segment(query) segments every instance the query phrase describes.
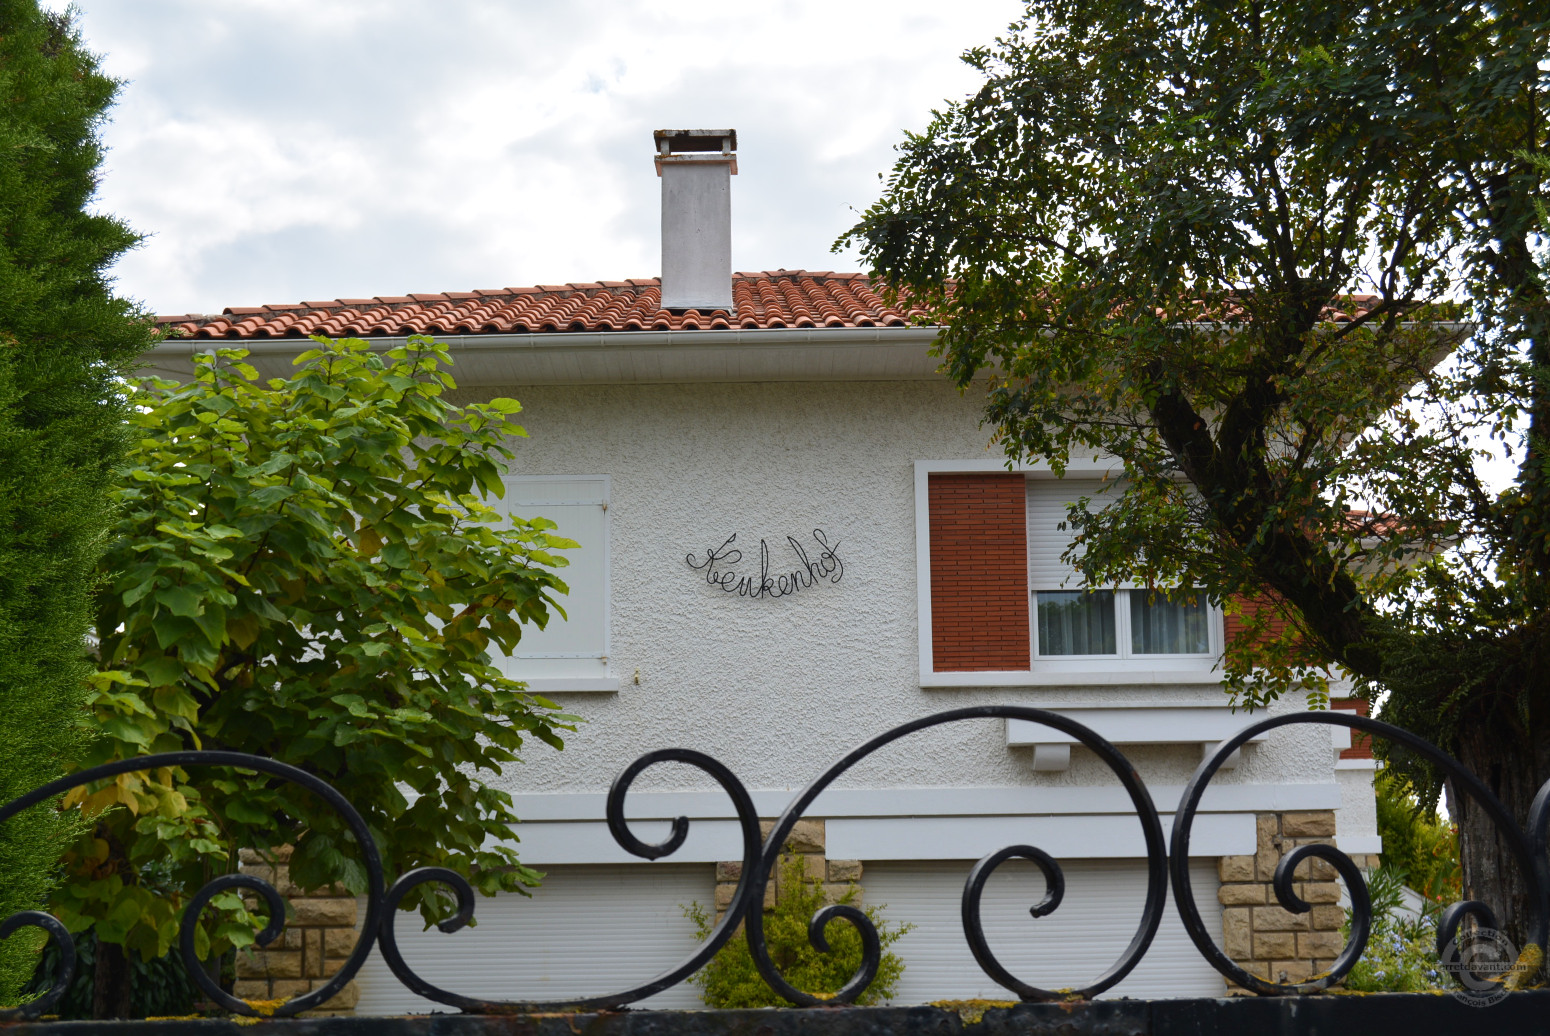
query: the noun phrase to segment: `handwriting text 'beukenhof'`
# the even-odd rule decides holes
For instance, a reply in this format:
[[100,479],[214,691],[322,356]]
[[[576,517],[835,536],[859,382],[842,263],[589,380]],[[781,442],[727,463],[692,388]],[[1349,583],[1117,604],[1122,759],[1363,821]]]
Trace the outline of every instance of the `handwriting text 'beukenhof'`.
[[795,567],[788,572],[771,573],[770,551],[765,540],[760,541],[760,563],[758,575],[737,573],[730,568],[742,559],[742,551],[733,546],[737,533],[728,537],[719,548],[706,550],[704,560],[697,560],[693,553],[686,555],[686,562],[691,568],[705,572],[705,581],[727,593],[752,598],[777,598],[787,596],[823,581],[838,584],[843,576],[844,567],[837,553],[838,542],[830,545],[822,529],[815,529],[812,534],[818,548],[815,557],[794,537],[787,536],[787,542],[795,555]]

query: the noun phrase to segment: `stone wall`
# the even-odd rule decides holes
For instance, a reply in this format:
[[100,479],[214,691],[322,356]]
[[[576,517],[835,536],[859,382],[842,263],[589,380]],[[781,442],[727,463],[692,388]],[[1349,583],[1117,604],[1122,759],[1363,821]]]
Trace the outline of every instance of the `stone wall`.
[[[858,882],[862,876],[862,862],[851,860],[828,860],[825,854],[825,821],[804,819],[797,822],[787,840],[787,847],[802,861],[805,876],[824,885],[827,897],[832,903],[840,898],[852,882]],[[742,873],[742,861],[723,861],[716,865],[715,910],[718,923],[731,904]],[[767,911],[773,910],[781,895],[780,868],[791,859],[791,855],[783,855],[777,865],[775,878],[765,888],[763,908]],[[773,828],[773,821],[762,821],[760,834],[766,838]],[[862,898],[859,894],[853,902],[859,906]]]
[[[1270,982],[1302,982],[1329,969],[1344,943],[1340,930],[1344,920],[1344,909],[1339,905],[1340,889],[1333,866],[1319,859],[1305,861],[1294,873],[1294,891],[1313,907],[1308,913],[1294,914],[1279,906],[1270,881],[1282,856],[1296,846],[1315,843],[1334,844],[1335,818],[1334,811],[1263,813],[1257,816],[1257,842],[1255,855],[1222,857],[1219,862],[1219,900],[1223,908],[1223,951],[1246,971]],[[1365,870],[1377,866],[1377,857],[1357,856],[1354,861]]]
[[[341,968],[359,939],[357,898],[337,888],[304,892],[290,883],[287,862],[291,853],[288,846],[261,855],[253,850],[242,850],[240,871],[271,883],[293,910],[279,939],[265,948],[237,951],[234,996],[251,1001],[290,999],[320,987]],[[352,979],[340,993],[308,1015],[352,1014],[360,992]]]

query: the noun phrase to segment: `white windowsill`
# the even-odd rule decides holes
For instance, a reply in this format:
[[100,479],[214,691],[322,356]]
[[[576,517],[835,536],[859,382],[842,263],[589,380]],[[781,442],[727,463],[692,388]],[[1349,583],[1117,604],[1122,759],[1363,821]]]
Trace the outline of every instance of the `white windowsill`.
[[583,692],[617,692],[620,688],[620,680],[616,678],[586,677],[582,678],[536,678],[523,680],[529,691],[537,694]]
[[923,688],[973,688],[1114,685],[1221,685],[1223,677],[1219,670],[1192,667],[1175,669],[1140,668],[1076,669],[1033,671],[1003,671],[935,672],[922,674],[919,685]]

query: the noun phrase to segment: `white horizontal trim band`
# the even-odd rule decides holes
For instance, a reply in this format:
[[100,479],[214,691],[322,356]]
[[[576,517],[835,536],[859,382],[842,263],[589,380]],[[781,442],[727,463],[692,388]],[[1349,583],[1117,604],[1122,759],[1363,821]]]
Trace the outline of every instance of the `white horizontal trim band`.
[[[822,794],[805,815],[813,818],[994,815],[1133,814],[1134,806],[1121,786],[1027,786],[1015,787],[831,789]],[[1341,806],[1341,789],[1337,783],[1239,784],[1217,782],[1208,786],[1202,800],[1201,812],[1262,812],[1335,809]],[[716,819],[736,816],[729,799],[722,791],[632,792],[625,801],[627,817],[658,819],[680,816]],[[604,820],[607,794],[600,792],[513,793],[514,811],[524,822]],[[750,792],[761,817],[778,817],[798,792],[794,789],[763,789]],[[1183,793],[1182,785],[1161,785],[1149,789],[1158,809],[1173,810]]]
[[[1135,817],[1106,816],[974,817],[906,817],[828,821],[826,828],[826,854],[833,859],[884,860],[975,860],[1006,846],[1021,843],[1035,844],[1059,859],[1145,857],[1144,839]],[[534,866],[648,862],[625,852],[613,839],[604,822],[527,822],[516,827],[521,861]],[[1253,814],[1199,815],[1191,833],[1191,855],[1201,857],[1253,854],[1256,834]],[[727,820],[692,821],[684,845],[663,862],[700,863],[742,859],[742,847],[736,822]],[[662,842],[672,830],[667,821],[632,822],[631,831],[645,842]],[[1171,828],[1172,816],[1162,815],[1165,841]]]
[[1377,835],[1352,835],[1340,836],[1336,835],[1335,841],[1338,848],[1343,852],[1349,854],[1377,854],[1382,852],[1382,837]]

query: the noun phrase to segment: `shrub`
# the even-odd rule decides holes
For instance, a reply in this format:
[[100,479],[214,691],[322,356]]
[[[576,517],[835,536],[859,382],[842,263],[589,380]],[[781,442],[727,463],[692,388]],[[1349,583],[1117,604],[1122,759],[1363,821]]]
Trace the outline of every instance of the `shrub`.
[[1457,830],[1453,825],[1422,805],[1408,782],[1393,772],[1386,770],[1379,773],[1374,783],[1377,800],[1378,830],[1383,842],[1382,862],[1385,869],[1400,875],[1405,883],[1422,895],[1432,907],[1438,907],[1462,898],[1462,886]]
[[[1372,928],[1366,951],[1344,980],[1345,989],[1364,992],[1418,992],[1454,988],[1440,969],[1436,951],[1436,917],[1430,910],[1414,920],[1399,915],[1405,878],[1403,870],[1385,866],[1367,875],[1372,908]],[[1352,913],[1348,910],[1343,933],[1349,938]]]
[[[822,885],[806,875],[802,856],[786,855],[779,864],[779,895],[774,910],[765,914],[766,943],[774,966],[794,987],[818,996],[837,992],[861,965],[861,941],[856,929],[844,920],[831,921],[824,931],[832,949],[822,954],[808,941],[808,928],[812,915],[829,903]],[[701,989],[703,1001],[710,1007],[728,1009],[790,1005],[767,985],[757,969],[741,931],[689,980]],[[865,907],[863,911],[876,927],[883,952],[876,978],[855,1002],[864,1005],[875,1005],[893,995],[904,968],[903,961],[887,948],[915,926],[884,921],[880,907]],[[701,941],[708,938],[715,921],[698,902],[684,909],[694,923]],[[852,881],[836,902],[851,905],[861,891]]]

